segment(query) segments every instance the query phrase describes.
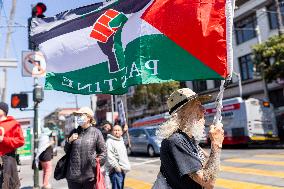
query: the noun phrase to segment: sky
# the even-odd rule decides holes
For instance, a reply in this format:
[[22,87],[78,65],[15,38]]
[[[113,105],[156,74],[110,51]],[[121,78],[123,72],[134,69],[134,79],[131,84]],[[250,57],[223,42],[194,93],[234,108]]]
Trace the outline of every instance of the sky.
[[[22,51],[28,51],[28,36],[26,27],[13,27],[12,39],[9,50],[8,58],[17,59],[18,63],[17,68],[8,68],[7,92],[6,101],[10,106],[10,98],[12,93],[19,93],[23,91],[33,91],[34,78],[30,77],[22,77]],[[63,11],[83,6],[102,1],[103,0],[41,0],[43,1],[35,0],[17,0],[17,3],[14,23],[19,25],[26,26],[28,18],[31,16],[31,7],[39,2],[46,4],[48,10],[44,13],[47,18]],[[57,108],[76,108],[75,95],[58,91],[48,91],[44,90],[44,100],[39,107],[39,115],[41,119],[53,111]],[[7,26],[7,22],[9,17],[12,1],[13,0],[3,0],[3,6],[1,10],[0,26],[0,60],[4,55],[4,51],[7,28],[1,26]],[[14,109],[10,108],[9,114],[17,118],[33,117],[33,111],[21,111],[18,109]],[[77,95],[79,107],[86,106],[90,106],[90,96],[86,95]],[[32,94],[29,94],[29,103],[31,109],[33,107]],[[43,87],[44,83],[44,78],[40,78],[39,82]],[[3,74],[2,69],[0,74]]]

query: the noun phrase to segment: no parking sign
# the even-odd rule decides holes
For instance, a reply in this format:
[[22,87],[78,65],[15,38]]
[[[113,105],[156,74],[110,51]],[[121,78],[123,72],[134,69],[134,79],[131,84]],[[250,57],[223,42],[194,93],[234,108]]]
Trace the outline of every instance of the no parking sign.
[[39,51],[23,51],[22,54],[22,76],[27,77],[45,77],[46,73],[46,63],[44,55]]

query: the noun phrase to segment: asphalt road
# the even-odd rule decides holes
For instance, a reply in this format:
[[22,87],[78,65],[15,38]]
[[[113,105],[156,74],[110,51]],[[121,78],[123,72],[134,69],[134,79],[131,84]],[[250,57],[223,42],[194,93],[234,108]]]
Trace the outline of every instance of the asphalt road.
[[[277,189],[284,188],[284,149],[263,149],[252,148],[248,149],[224,149],[221,156],[222,170],[216,183],[216,189]],[[130,161],[133,169],[127,174],[125,185],[127,189],[150,189],[154,181],[159,170],[160,162],[159,157],[150,158],[140,153],[139,155],[131,156]],[[20,174],[22,185],[22,189],[30,189],[33,185],[33,173],[30,167],[30,161],[24,161],[22,166]],[[54,189],[67,189],[67,185],[65,180],[57,181],[53,179],[51,182]],[[62,152],[52,161],[56,164],[56,160],[62,156]],[[42,172],[40,174],[41,177]]]

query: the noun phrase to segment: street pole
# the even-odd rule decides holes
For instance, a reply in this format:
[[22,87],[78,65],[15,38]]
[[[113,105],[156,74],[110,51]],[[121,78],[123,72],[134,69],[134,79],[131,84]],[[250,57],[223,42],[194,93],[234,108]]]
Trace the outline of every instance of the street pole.
[[[34,79],[33,102],[34,100],[34,158],[35,158],[38,152],[39,138],[38,140],[39,119],[38,111],[39,107],[39,103],[43,101],[44,97],[43,88],[38,83],[38,79],[36,76]],[[39,170],[37,164],[34,169],[34,189],[39,189]]]
[[78,98],[76,94],[75,97],[76,109],[78,109],[79,108],[78,103]]
[[[9,54],[9,48],[11,39],[12,29],[11,24],[12,26],[15,15],[16,6],[17,0],[13,0],[12,2],[12,6],[10,12],[8,25],[7,30],[5,46],[4,51],[4,58],[7,58]],[[6,101],[6,97],[7,89],[6,91],[7,85],[7,68],[4,67],[3,70],[4,80],[4,84],[3,91],[1,91],[0,92],[2,92],[1,97],[2,102],[4,102]],[[1,4],[2,6],[2,1]]]
[[112,123],[114,126],[114,104],[113,95],[111,95],[111,108],[112,112],[111,117],[112,115],[111,121],[112,119]]
[[233,75],[236,75],[238,79],[239,91],[239,95],[242,99],[242,82],[240,73],[233,72]]
[[[260,64],[261,70],[262,81],[263,85],[264,95],[267,100],[270,101],[269,98],[269,94],[268,87],[267,83],[265,79],[265,71],[264,73],[265,69],[264,71],[265,64],[263,63]],[[259,44],[263,43],[262,42],[260,30],[260,28],[258,24],[256,26],[256,32],[258,43]],[[279,1],[277,0],[276,0],[277,2]]]
[[91,109],[95,112],[96,112],[97,106],[97,96],[95,95],[90,95],[90,101]]
[[[35,159],[38,149],[38,116],[39,102],[34,99],[34,159]],[[39,189],[39,171],[38,166],[35,166],[34,171],[34,189]],[[35,89],[39,86],[38,82],[38,78],[35,77],[34,80],[34,89]],[[35,91],[34,92],[35,94]]]
[[265,79],[265,74],[264,69],[265,65],[263,65],[265,64],[261,65],[261,71],[262,79],[264,90],[264,95],[267,101],[268,100],[270,103],[268,88],[267,83]]
[[278,34],[279,36],[283,34],[282,27],[283,24],[282,19],[282,15],[280,7],[279,0],[273,0],[275,1],[275,5],[277,14],[277,24]]
[[240,96],[242,99],[242,82],[240,73],[238,73],[237,76],[238,77],[239,89]]

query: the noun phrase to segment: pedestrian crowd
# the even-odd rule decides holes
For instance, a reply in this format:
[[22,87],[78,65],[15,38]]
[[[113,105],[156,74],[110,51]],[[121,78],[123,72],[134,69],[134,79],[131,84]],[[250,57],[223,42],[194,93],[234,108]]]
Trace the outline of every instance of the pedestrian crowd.
[[[212,97],[208,95],[200,96],[188,88],[177,90],[171,94],[167,102],[171,117],[160,127],[159,134],[163,139],[161,144],[160,155],[161,164],[160,171],[154,184],[152,189],[183,189],[187,188],[198,189],[204,188],[209,189],[214,188],[220,165],[220,157],[224,133],[221,122],[210,126],[209,136],[211,141],[211,152],[209,156],[199,145],[198,142],[204,134],[205,122],[204,116],[205,110],[202,104]],[[72,130],[66,139],[64,150],[66,154],[57,162],[54,173],[54,177],[56,180],[66,178],[69,189],[123,189],[126,175],[131,169],[123,136],[128,130],[128,125],[122,126],[118,124],[113,124],[104,121],[101,127],[97,128],[94,113],[89,107],[83,107],[74,113],[77,127]],[[24,145],[24,139],[20,124],[11,116],[8,116],[8,104],[1,102],[0,105],[0,189],[18,189],[20,186],[20,181],[18,176],[16,158],[16,149]],[[43,170],[43,178],[42,189],[51,189],[50,178],[52,174],[52,164],[54,141],[52,135],[52,131],[44,127],[41,131],[38,148],[34,159],[33,166]]]
[[[66,163],[67,170],[63,173],[67,181],[69,189],[95,189],[97,184],[97,175],[99,174],[96,170],[97,165],[100,164],[100,174],[104,176],[101,182],[104,189],[120,189],[124,188],[124,181],[126,173],[130,170],[130,164],[127,155],[126,149],[122,135],[128,130],[127,124],[124,128],[117,124],[113,125],[108,122],[104,122],[100,128],[96,128],[96,122],[94,117],[94,113],[89,107],[82,107],[73,114],[77,117],[76,124],[78,127],[73,129],[67,138],[63,149],[68,156]],[[24,137],[20,125],[12,116],[8,116],[8,104],[1,102],[0,105],[0,189],[16,189],[20,188],[20,180],[18,174],[16,158],[16,149],[24,145]],[[53,169],[52,165],[53,153],[53,149],[55,142],[52,136],[52,132],[48,127],[43,127],[40,132],[38,148],[32,166],[33,169],[37,168],[43,171],[42,189],[52,189],[50,181]]]

